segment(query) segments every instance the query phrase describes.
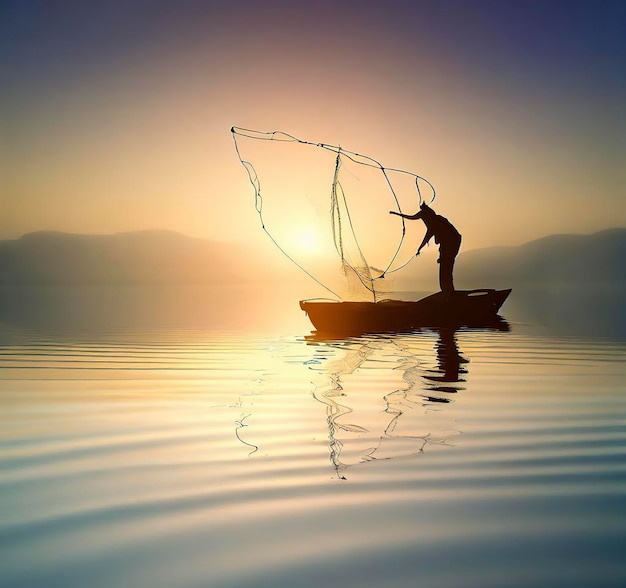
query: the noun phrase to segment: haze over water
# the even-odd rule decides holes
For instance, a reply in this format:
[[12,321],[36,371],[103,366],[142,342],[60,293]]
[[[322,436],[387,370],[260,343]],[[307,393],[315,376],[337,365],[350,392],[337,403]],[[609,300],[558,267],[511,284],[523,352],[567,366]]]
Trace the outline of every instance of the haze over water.
[[127,312],[122,319],[72,325],[61,317],[43,324],[35,318],[4,323],[0,338],[0,513],[0,567],[4,586],[479,586],[621,586],[626,580],[623,557],[626,477],[626,403],[623,396],[625,336],[604,337],[571,319],[568,332],[533,317],[513,297],[502,310],[509,330],[417,331],[409,334],[326,340],[311,336],[311,327],[288,295],[261,301],[244,319],[239,301],[214,295],[215,315],[193,328],[179,316],[157,319]]

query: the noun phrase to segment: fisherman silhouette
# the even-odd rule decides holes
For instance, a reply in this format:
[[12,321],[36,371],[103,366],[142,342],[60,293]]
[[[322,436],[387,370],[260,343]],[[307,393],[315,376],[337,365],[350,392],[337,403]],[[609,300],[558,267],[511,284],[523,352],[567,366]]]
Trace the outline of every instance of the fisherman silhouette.
[[394,211],[389,213],[411,220],[421,219],[425,223],[427,230],[423,240],[418,249],[416,255],[419,255],[420,251],[430,240],[434,236],[436,242],[439,246],[439,280],[441,291],[448,294],[455,292],[453,281],[453,269],[456,256],[459,251],[461,243],[461,235],[451,223],[444,217],[435,213],[434,209],[423,203],[417,213],[409,215]]

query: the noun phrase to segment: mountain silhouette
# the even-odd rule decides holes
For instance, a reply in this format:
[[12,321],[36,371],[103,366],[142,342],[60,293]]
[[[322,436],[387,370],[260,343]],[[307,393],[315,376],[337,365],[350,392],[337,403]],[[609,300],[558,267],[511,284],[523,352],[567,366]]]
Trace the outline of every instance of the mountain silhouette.
[[515,247],[500,247],[471,250],[460,255],[455,270],[455,277],[459,285],[466,288],[493,287],[580,285],[626,285],[626,228],[614,228],[587,235],[566,234],[562,235],[552,235]]
[[260,257],[239,246],[210,240],[193,238],[172,231],[142,231],[103,235],[73,234],[47,231],[27,234],[19,239],[0,241],[0,285],[142,284],[191,284],[230,283],[261,279],[264,262]]
[[[277,256],[273,250],[262,252],[244,246],[190,237],[171,231],[142,231],[102,235],[76,234],[44,231],[27,234],[18,239],[0,241],[0,286],[107,284],[203,284],[268,282],[307,279],[293,266],[276,262]],[[626,284],[626,228],[615,228],[588,235],[552,235],[515,247],[499,247],[471,250],[459,255],[455,269],[455,280],[458,288],[500,288],[549,285],[621,285]],[[398,285],[415,290],[415,275],[436,277],[436,267],[425,269],[424,264],[412,264]]]

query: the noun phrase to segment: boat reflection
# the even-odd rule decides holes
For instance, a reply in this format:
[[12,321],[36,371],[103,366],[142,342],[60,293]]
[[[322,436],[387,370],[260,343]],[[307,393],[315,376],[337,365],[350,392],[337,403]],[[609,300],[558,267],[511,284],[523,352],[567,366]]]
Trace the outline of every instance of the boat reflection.
[[[459,433],[452,404],[455,394],[462,390],[469,360],[461,354],[458,344],[458,328],[438,328],[393,335],[377,335],[340,339],[331,339],[314,334],[306,338],[308,343],[322,349],[332,348],[335,352],[334,358],[310,367],[317,373],[313,397],[326,407],[330,460],[339,478],[344,479],[349,468],[364,462],[414,456],[423,453],[427,447],[448,445]],[[509,325],[502,319],[482,329],[462,329],[466,331],[488,330],[509,331]]]

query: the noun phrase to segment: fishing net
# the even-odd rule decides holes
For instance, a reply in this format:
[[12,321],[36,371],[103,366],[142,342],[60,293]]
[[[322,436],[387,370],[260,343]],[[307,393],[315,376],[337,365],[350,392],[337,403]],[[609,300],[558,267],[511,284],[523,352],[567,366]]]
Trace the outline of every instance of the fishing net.
[[263,229],[282,253],[335,298],[357,300],[379,300],[393,291],[393,277],[413,259],[421,237],[416,230],[407,232],[405,220],[388,211],[415,213],[422,202],[433,202],[436,189],[424,178],[409,171],[385,167],[373,158],[333,145],[302,140],[281,131],[265,132],[233,127],[231,131],[238,157],[246,170],[254,190],[255,206]]

